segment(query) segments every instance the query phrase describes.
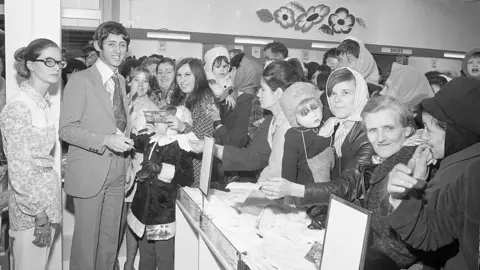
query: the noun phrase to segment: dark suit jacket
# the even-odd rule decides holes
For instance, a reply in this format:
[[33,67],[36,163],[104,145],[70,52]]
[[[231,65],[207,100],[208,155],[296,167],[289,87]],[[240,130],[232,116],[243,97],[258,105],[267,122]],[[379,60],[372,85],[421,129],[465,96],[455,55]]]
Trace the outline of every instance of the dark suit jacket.
[[[76,73],[71,77],[66,85],[62,102],[60,116],[59,134],[60,138],[70,144],[68,153],[65,177],[65,190],[67,194],[77,197],[88,198],[97,195],[103,186],[107,176],[111,160],[114,155],[110,150],[103,146],[105,135],[116,133],[117,129],[111,100],[105,87],[102,83],[101,75],[96,66],[96,64],[86,70]],[[120,77],[125,107],[127,103],[124,78]],[[127,126],[125,134],[129,135],[131,128],[130,120],[127,116]],[[127,157],[124,162],[129,162]]]

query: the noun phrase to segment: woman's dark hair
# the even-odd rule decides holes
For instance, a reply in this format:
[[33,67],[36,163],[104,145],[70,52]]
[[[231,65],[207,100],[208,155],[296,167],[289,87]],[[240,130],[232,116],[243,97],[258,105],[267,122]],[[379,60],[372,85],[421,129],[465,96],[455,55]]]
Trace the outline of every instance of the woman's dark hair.
[[266,45],[265,46],[263,50],[264,51],[266,51],[270,49],[272,53],[276,54],[279,53],[284,57],[282,58],[287,58],[289,53],[288,49],[283,43],[277,42],[273,42]]
[[299,78],[301,82],[308,82],[308,81],[305,75],[305,71],[304,71],[302,63],[296,58],[292,58],[287,61],[287,62],[297,71]]
[[360,47],[359,43],[355,41],[350,39],[347,39],[340,43],[340,44],[336,49],[336,53],[337,55],[350,54],[356,57],[357,58],[359,58],[360,51]]
[[322,65],[326,65],[328,57],[329,58],[337,58],[337,55],[336,48],[332,48],[328,50],[324,53],[322,64]]
[[179,69],[185,65],[188,65],[195,79],[195,85],[193,90],[187,98],[186,94],[182,92],[178,84],[177,85],[171,97],[171,104],[177,106],[181,105],[185,100],[185,105],[190,111],[207,93],[211,93],[208,83],[204,68],[200,59],[192,58],[185,58],[180,61],[176,66],[175,75],[175,81],[177,76]]
[[228,64],[229,64],[229,60],[226,56],[222,55],[223,56],[219,56],[215,58],[212,64],[212,68],[211,66],[212,70],[214,66],[217,65],[221,65],[223,61]]
[[231,59],[230,64],[232,68],[234,67],[238,69],[240,66],[241,61],[242,63],[243,58],[245,55],[244,53],[240,53],[236,55]]
[[31,73],[27,66],[27,61],[33,61],[37,60],[44,50],[48,48],[52,47],[60,49],[56,43],[51,40],[43,38],[39,38],[41,39],[36,39],[31,42],[27,47],[23,47],[16,50],[14,54],[14,59],[16,60],[14,65],[18,75],[24,78],[30,78]]
[[130,58],[122,63],[119,67],[118,70],[121,75],[128,81],[129,79],[130,72],[135,68],[141,66],[141,61],[138,60],[134,58]]
[[168,63],[169,64],[175,69],[176,63],[175,65],[175,61],[170,58],[166,57],[165,57],[159,61],[157,67],[156,71],[158,74],[158,67],[162,64]]
[[62,71],[62,80],[64,85],[66,85],[67,81],[68,80],[67,75],[75,72],[80,71],[87,69],[87,68],[84,62],[81,61],[76,59],[71,59],[67,61],[67,65]]
[[274,61],[267,66],[264,70],[262,75],[264,79],[273,92],[280,88],[284,91],[295,82],[300,82],[300,78],[296,69],[290,65],[287,61],[280,60],[278,61]]
[[[155,70],[156,71],[161,60],[161,59],[157,58],[159,57],[154,56],[150,56],[146,58],[142,61],[142,66],[144,66],[146,67],[152,64],[154,64],[156,65]],[[154,75],[156,75],[155,73]]]
[[117,35],[121,35],[123,36],[123,40],[127,43],[127,52],[128,50],[128,46],[130,43],[130,37],[128,33],[123,25],[117,22],[112,21],[108,21],[103,23],[98,26],[93,37],[93,40],[98,42],[98,46],[103,50],[103,43],[107,38],[110,34]]
[[320,72],[317,77],[317,88],[321,91],[326,91],[326,85],[328,78],[329,77],[331,73],[331,69],[329,66],[325,65],[320,65],[318,69]]
[[318,63],[314,62],[308,62],[310,63],[305,63],[304,66],[306,67],[307,71],[307,77],[308,81],[310,81],[315,73],[317,72],[320,66]]
[[352,81],[356,82],[354,74],[348,69],[346,68],[341,68],[334,71],[333,71],[327,81],[327,85],[326,86],[327,90],[326,92],[328,97],[330,97],[332,93],[334,86],[340,83],[347,81]]

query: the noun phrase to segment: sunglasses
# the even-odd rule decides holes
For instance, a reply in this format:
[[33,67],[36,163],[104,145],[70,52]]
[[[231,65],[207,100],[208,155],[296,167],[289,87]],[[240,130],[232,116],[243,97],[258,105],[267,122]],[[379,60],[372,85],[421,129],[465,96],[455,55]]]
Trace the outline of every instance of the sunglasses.
[[67,66],[67,62],[64,60],[57,61],[54,59],[49,57],[44,59],[37,59],[32,61],[35,62],[42,62],[48,67],[53,67],[57,64],[59,69],[63,69]]

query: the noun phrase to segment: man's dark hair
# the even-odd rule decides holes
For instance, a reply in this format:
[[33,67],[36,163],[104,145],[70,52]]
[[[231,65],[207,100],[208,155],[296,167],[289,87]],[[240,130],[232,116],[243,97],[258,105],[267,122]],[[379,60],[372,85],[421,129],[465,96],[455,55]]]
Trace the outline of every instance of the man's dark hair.
[[326,62],[328,58],[337,58],[336,48],[332,48],[328,50],[324,53],[324,54],[322,62],[323,65],[326,65]]
[[266,51],[270,49],[272,53],[278,53],[282,54],[283,57],[286,58],[288,57],[288,49],[283,43],[277,42],[273,42],[268,44],[264,47],[263,51]]
[[93,37],[93,40],[98,42],[100,49],[103,49],[103,43],[105,39],[110,35],[108,34],[118,35],[122,35],[124,40],[127,44],[127,49],[130,42],[130,37],[126,30],[126,29],[122,24],[112,21],[107,21],[98,26]]
[[359,58],[360,51],[360,47],[359,43],[355,41],[350,39],[345,39],[336,49],[337,56],[338,55],[342,55],[347,53],[352,55],[357,58]]

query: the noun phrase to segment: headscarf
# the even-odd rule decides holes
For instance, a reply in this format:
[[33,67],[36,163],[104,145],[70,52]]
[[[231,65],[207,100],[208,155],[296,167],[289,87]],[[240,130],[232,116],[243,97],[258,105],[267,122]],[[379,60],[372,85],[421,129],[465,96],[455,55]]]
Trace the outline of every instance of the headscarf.
[[480,80],[469,77],[460,77],[453,80],[445,85],[434,97],[423,100],[421,104],[425,112],[431,115],[435,118],[447,124],[445,136],[445,157],[460,151],[476,143],[480,142],[480,121],[477,120],[480,113],[480,106],[477,105],[480,98]]
[[212,80],[211,79],[215,80],[216,78],[213,73],[213,64],[216,58],[220,56],[225,56],[229,61],[229,54],[228,50],[224,47],[218,46],[220,47],[215,47],[209,50],[205,53],[205,58],[204,56],[205,62],[204,69],[208,80]]
[[407,65],[402,65],[394,62],[392,65],[391,73],[386,82],[388,86],[382,93],[384,95],[388,95],[393,97],[404,103],[408,108],[413,109],[413,107],[419,104],[423,99],[433,97],[434,94],[430,85],[426,77],[416,69],[414,67]]
[[477,53],[480,53],[480,48],[477,48],[473,49],[467,53],[466,54],[463,61],[462,65],[462,69],[463,73],[467,76],[472,77],[469,73],[467,69],[468,60],[469,60],[471,56]]
[[[343,119],[339,119],[334,116],[328,119],[320,130],[319,135],[323,137],[332,137],[336,124],[340,124],[335,134],[334,143],[335,149],[338,156],[340,157],[342,156],[341,149],[343,143],[347,136],[349,131],[346,127],[344,123],[348,121],[358,122],[362,121],[361,113],[367,102],[369,98],[367,84],[364,79],[362,75],[358,72],[352,69],[347,67],[342,67],[344,68],[339,68],[332,72],[327,81],[327,86],[332,75],[342,69],[348,69],[354,75],[355,79],[355,84],[356,86],[354,100],[354,107],[351,113],[347,118]],[[329,96],[328,100],[329,108],[332,108],[332,104]]]
[[313,98],[317,99],[318,103],[321,104],[320,97],[321,92],[312,84],[303,82],[298,82],[293,84],[284,91],[280,100],[280,105],[285,116],[292,127],[300,127],[300,126],[296,118],[297,114],[296,112],[299,104],[306,99]]
[[377,65],[374,59],[372,54],[366,49],[364,42],[354,37],[348,37],[343,41],[347,40],[351,40],[355,41],[359,44],[360,50],[358,59],[356,67],[353,67],[353,69],[360,73],[363,77],[367,83],[379,84],[380,78]]
[[233,83],[233,89],[236,91],[240,91],[254,95],[256,95],[257,90],[260,84],[261,79],[263,70],[261,66],[257,63],[248,58],[245,55],[240,63],[240,66],[236,69],[234,78]]

